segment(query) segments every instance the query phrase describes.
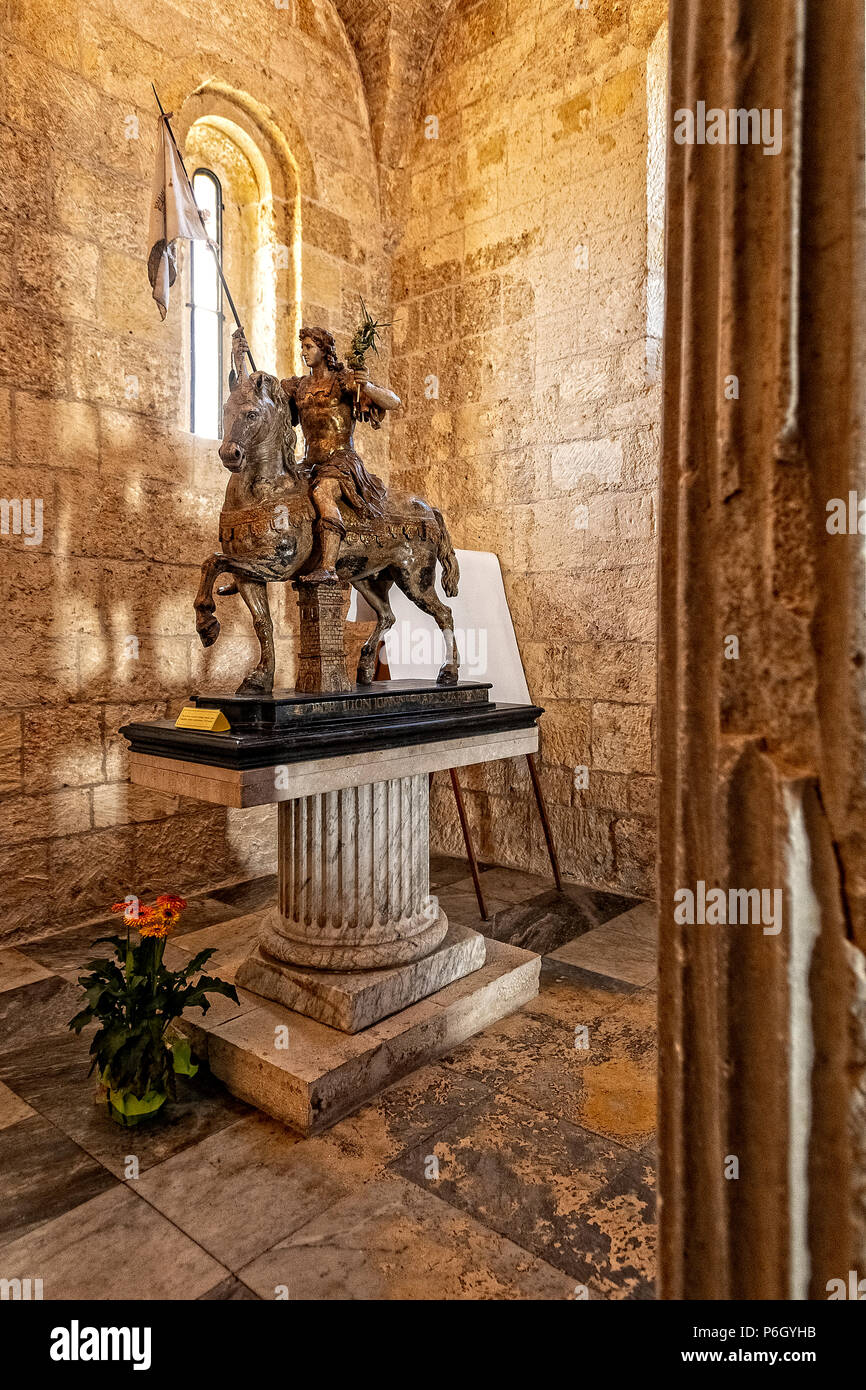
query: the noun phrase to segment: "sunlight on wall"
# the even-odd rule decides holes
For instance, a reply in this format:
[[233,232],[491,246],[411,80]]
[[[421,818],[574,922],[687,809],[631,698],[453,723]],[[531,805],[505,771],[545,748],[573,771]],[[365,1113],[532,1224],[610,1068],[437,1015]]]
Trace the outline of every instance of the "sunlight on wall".
[[664,222],[665,188],[668,25],[665,21],[661,26],[648,52],[646,82],[648,136],[647,146],[647,368],[651,379],[655,380],[659,369],[664,317]]

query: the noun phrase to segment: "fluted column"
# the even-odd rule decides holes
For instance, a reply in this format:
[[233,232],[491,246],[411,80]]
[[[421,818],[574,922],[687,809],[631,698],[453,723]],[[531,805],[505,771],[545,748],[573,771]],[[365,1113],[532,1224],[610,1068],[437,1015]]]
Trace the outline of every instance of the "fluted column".
[[424,773],[304,797],[278,805],[279,907],[261,938],[261,948],[276,959],[296,965],[346,971],[397,965],[416,960],[433,949],[445,935],[448,923],[429,893],[428,775]]

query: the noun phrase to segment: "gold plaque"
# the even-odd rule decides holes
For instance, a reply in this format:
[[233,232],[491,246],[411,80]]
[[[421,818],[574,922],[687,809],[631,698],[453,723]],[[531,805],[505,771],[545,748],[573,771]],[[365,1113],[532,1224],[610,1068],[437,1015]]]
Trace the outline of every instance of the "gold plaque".
[[230,725],[222,711],[217,708],[206,708],[184,707],[176,720],[175,727],[202,731],[217,732],[223,732],[230,730]]

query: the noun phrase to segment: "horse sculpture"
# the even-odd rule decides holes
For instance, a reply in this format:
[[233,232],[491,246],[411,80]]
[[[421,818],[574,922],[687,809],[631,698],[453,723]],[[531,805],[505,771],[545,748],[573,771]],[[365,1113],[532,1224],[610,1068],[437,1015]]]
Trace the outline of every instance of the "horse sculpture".
[[[259,663],[248,673],[236,694],[269,694],[273,691],[275,652],[267,583],[299,579],[315,568],[320,554],[315,531],[316,511],[310,499],[308,475],[295,456],[296,439],[288,398],[276,377],[261,371],[239,378],[226,403],[220,458],[231,474],[220,519],[220,549],[202,563],[201,582],[195,602],[196,627],[205,648],[214,644],[221,628],[215,613],[214,586],[220,574],[231,574],[230,582],[216,588],[221,597],[239,593],[249,609],[261,652]],[[336,567],[339,581],[353,586],[377,613],[376,625],[361,650],[356,679],[360,685],[373,682],[380,640],[396,621],[387,596],[392,583],[438,624],[445,642],[445,659],[437,678],[439,684],[457,683],[459,663],[451,610],[440,599],[434,586],[437,559],[441,563],[443,589],[448,596],[456,596],[460,570],[441,512],[418,497],[388,491],[382,519],[362,517],[345,503],[339,505],[346,529]]]

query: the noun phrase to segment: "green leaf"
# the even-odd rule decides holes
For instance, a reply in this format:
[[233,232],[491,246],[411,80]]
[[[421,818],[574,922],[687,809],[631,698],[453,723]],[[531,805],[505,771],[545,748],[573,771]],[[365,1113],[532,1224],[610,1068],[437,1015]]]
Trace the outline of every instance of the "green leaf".
[[176,1073],[191,1077],[195,1076],[199,1068],[197,1062],[193,1061],[192,1056],[191,1045],[187,1037],[179,1037],[172,1040],[170,1044],[173,1058],[173,1068]]

